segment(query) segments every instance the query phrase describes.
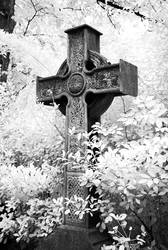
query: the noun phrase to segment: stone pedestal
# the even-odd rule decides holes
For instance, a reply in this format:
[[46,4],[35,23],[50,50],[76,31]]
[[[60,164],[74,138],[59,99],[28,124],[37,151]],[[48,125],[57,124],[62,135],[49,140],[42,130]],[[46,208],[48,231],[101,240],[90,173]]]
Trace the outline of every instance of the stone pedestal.
[[101,246],[104,244],[109,244],[111,243],[111,239],[108,235],[107,233],[101,233],[96,229],[88,229],[77,227],[64,225],[58,228],[57,228],[55,232],[47,237],[39,241],[39,243],[35,250],[101,250]]

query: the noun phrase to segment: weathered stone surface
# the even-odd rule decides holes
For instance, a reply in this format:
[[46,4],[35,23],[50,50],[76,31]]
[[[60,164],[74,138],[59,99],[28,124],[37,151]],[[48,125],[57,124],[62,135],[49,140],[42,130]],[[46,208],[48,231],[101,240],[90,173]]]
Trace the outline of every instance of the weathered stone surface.
[[[63,114],[66,115],[66,151],[69,152],[75,153],[80,149],[85,154],[86,147],[82,142],[77,140],[74,135],[69,135],[68,131],[74,127],[76,132],[76,133],[90,131],[91,127],[95,122],[100,121],[100,117],[109,107],[115,96],[119,96],[128,94],[133,96],[137,96],[137,67],[121,60],[118,64],[111,65],[104,57],[99,54],[100,50],[100,32],[87,25],[83,25],[65,31],[68,35],[68,56],[61,66],[56,76],[44,78],[37,77],[37,99],[47,105],[51,105],[55,101],[60,105],[60,109]],[[64,216],[64,224],[67,225],[77,226],[60,229],[62,233],[58,232],[59,243],[52,249],[57,249],[61,250],[72,249],[76,250],[80,249],[101,249],[98,246],[93,248],[90,242],[90,225],[92,225],[90,218],[86,215],[83,219],[79,219],[74,213],[73,206],[71,206],[69,214]],[[65,172],[65,197],[71,198],[75,194],[85,199],[88,195],[88,190],[84,187],[80,187],[79,177],[83,172],[82,168],[75,172],[69,165]],[[66,237],[69,237],[69,245],[67,246],[65,242]],[[84,241],[82,241],[82,237],[84,237]]]

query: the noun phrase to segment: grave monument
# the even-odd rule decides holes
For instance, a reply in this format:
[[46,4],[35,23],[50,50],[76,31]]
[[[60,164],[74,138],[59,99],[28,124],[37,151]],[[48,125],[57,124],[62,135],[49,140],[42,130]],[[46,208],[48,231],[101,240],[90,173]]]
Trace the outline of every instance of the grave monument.
[[[59,109],[66,117],[66,137],[65,146],[66,152],[71,152],[76,153],[79,148],[85,153],[86,149],[82,142],[77,140],[75,135],[69,135],[68,130],[74,127],[76,134],[91,130],[91,126],[96,122],[100,122],[100,117],[108,108],[112,102],[115,96],[128,95],[137,96],[137,67],[123,60],[116,64],[109,63],[100,53],[100,37],[101,33],[88,25],[85,24],[80,26],[66,30],[68,37],[68,49],[67,58],[62,64],[56,75],[45,78],[37,77],[37,97],[39,102],[42,102],[46,105],[52,105],[54,100],[59,105]],[[57,229],[54,235],[51,243],[43,242],[43,246],[37,249],[46,250],[96,250],[101,249],[101,245],[108,240],[108,234],[99,233],[95,226],[95,221],[86,214],[81,220],[74,213],[73,207],[70,207],[70,213],[64,216],[64,225]],[[69,166],[65,169],[64,180],[64,197],[71,198],[74,194],[85,199],[88,195],[88,189],[80,186],[79,178],[83,173],[83,169],[75,170]]]

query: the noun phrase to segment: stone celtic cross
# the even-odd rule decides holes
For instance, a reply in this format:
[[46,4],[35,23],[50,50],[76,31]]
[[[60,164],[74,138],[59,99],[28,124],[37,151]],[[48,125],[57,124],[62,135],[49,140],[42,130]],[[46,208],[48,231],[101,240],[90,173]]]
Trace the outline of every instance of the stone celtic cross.
[[[100,50],[100,37],[101,33],[88,25],[82,25],[65,31],[68,35],[68,51],[67,58],[63,63],[55,76],[44,78],[37,77],[37,95],[38,101],[42,102],[47,105],[51,105],[55,101],[59,104],[59,108],[64,115],[66,115],[66,152],[70,151],[76,153],[79,148],[85,150],[84,146],[78,141],[74,135],[70,136],[68,132],[69,129],[75,128],[76,133],[90,131],[91,127],[96,121],[100,121],[100,117],[107,109],[109,107],[115,96],[128,95],[137,96],[137,67],[129,63],[122,60],[117,64],[110,64],[104,57],[99,54]],[[69,198],[75,194],[84,198],[87,196],[87,190],[83,187],[81,187],[78,178],[82,174],[82,170],[77,171],[67,168],[65,172],[65,196]],[[88,228],[89,226],[89,221],[87,216],[80,220],[75,214],[72,207],[69,215],[65,216],[65,224]]]

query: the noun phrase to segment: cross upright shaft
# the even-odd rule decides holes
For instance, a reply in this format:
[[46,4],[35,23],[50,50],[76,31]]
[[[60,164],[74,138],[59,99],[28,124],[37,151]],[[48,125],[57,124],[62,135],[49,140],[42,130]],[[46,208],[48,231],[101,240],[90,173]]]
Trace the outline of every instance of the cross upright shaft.
[[[93,124],[93,122],[99,120],[100,117],[107,109],[115,96],[128,94],[133,96],[137,96],[137,67],[120,59],[120,63],[112,65],[108,63],[106,59],[99,54],[100,48],[100,32],[87,25],[82,25],[65,31],[68,35],[68,51],[67,60],[62,65],[56,76],[45,78],[37,78],[37,96],[40,101],[48,105],[53,102],[53,99],[60,104],[60,109],[65,116],[66,114],[66,150],[75,153],[80,149],[85,150],[85,146],[77,140],[75,136],[70,136],[68,130],[75,126],[76,133],[88,131],[88,123]],[[75,171],[68,167],[65,176],[65,196],[69,198],[76,194],[84,198],[87,196],[87,190],[80,186],[78,178],[81,174],[81,170]],[[69,215],[65,216],[65,224],[77,225],[81,227],[89,228],[89,222],[86,217],[80,220],[74,214],[73,208],[72,207]],[[65,95],[68,101],[67,106],[61,98]]]
[[[66,108],[66,114],[67,118],[66,125],[67,130],[75,126],[76,133],[88,131],[88,121],[87,106],[85,100],[85,96],[84,92],[86,85],[85,78],[83,72],[86,64],[88,60],[88,51],[93,50],[99,53],[100,49],[100,37],[101,33],[89,26],[85,25],[79,26],[65,31],[68,35],[68,46],[67,63],[71,72],[70,79],[68,83],[68,89],[71,94],[68,98],[68,104]],[[79,143],[74,138],[67,136],[67,140],[66,147],[68,151],[72,151],[74,154],[79,148]],[[82,142],[81,140],[80,148],[82,148]],[[85,150],[84,147],[83,145],[83,150]]]
[[82,25],[65,31],[68,35],[68,64],[70,67],[72,72],[76,72],[76,71],[80,72],[84,69],[84,65],[88,58],[88,51],[90,50],[95,51],[99,53],[100,51],[100,35],[103,35],[100,32],[87,25]]

